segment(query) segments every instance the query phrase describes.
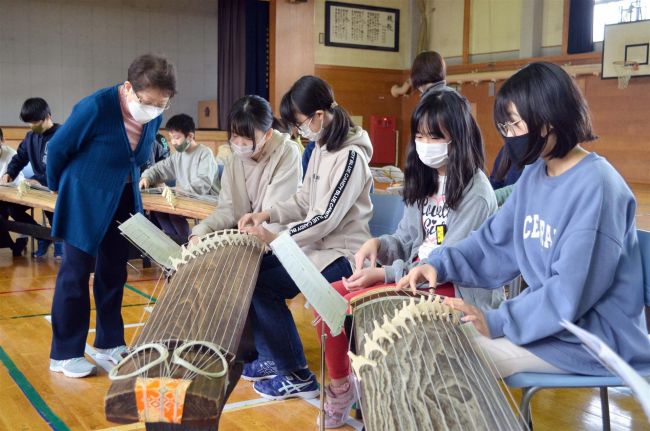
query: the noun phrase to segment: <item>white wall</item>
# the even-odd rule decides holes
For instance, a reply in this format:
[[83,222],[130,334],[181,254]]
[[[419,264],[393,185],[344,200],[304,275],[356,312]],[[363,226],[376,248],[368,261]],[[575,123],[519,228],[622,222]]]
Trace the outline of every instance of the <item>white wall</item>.
[[27,0],[0,0],[0,125],[21,125],[18,115],[23,101],[29,97],[43,97],[50,105],[55,121],[64,122],[76,102],[97,89],[125,81],[129,64],[138,55],[150,52],[165,54],[176,66],[178,95],[173,99],[171,109],[165,113],[166,119],[178,112],[188,113],[196,119],[198,100],[217,99],[217,22],[216,1],[190,0],[55,0],[48,1]]
[[[470,24],[470,53],[476,62],[497,60],[494,54],[503,53],[517,59],[520,40],[520,29],[522,5],[525,0],[473,0],[471,5]],[[459,0],[426,0],[429,20],[429,37],[430,49],[437,51],[447,59],[449,64],[461,63],[463,35],[464,2]],[[543,0],[542,48],[558,48],[562,42],[562,33],[564,0]]]

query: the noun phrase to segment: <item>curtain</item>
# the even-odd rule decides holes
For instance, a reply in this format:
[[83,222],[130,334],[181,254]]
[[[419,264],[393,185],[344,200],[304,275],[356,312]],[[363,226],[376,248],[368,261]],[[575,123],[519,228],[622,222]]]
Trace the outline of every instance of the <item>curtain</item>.
[[269,2],[257,0],[246,0],[246,9],[245,14],[246,20],[245,31],[246,46],[245,67],[246,71],[245,88],[245,94],[256,94],[268,100],[269,94],[269,84],[268,80],[269,74]]
[[570,54],[589,52],[593,51],[593,24],[594,0],[570,0],[568,46],[567,52]]
[[219,0],[218,5],[218,92],[219,129],[227,128],[227,119],[230,108],[234,102],[245,94],[246,66],[246,48],[245,29],[246,25],[245,14],[245,2],[236,0]]

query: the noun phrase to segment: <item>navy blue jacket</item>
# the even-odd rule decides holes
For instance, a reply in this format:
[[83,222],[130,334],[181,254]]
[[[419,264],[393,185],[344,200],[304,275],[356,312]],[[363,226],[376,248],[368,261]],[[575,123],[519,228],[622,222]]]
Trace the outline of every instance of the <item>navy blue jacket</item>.
[[27,133],[25,137],[18,147],[17,152],[8,164],[6,173],[13,179],[17,178],[19,174],[30,162],[35,176],[31,178],[36,180],[42,185],[47,187],[46,168],[46,162],[48,143],[60,126],[59,124],[55,124],[42,134],[37,134],[31,131]]
[[493,168],[490,175],[489,179],[492,186],[495,190],[511,185],[516,183],[524,170],[519,168],[515,165],[517,164],[512,163],[504,178],[502,179],[497,178],[496,173],[500,165],[503,156],[505,151],[505,147],[501,147],[494,162]]

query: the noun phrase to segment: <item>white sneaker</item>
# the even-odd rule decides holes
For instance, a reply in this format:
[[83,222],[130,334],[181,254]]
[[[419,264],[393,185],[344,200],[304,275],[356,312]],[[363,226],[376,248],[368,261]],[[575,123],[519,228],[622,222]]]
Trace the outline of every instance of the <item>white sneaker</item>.
[[96,352],[96,357],[99,359],[107,360],[117,365],[126,355],[124,354],[127,352],[127,348],[124,344],[113,348],[106,349],[94,348]]
[[67,377],[78,378],[85,377],[96,373],[96,366],[85,359],[85,357],[79,357],[63,360],[58,360],[50,359],[50,370],[56,372],[61,372]]

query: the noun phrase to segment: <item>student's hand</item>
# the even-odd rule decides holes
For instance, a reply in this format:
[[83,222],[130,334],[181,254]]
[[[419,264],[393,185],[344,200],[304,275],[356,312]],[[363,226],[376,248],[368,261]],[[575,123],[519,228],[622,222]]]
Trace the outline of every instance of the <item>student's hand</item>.
[[348,278],[343,277],[342,280],[343,286],[349,291],[354,291],[366,288],[385,280],[385,272],[383,268],[376,268],[363,268],[354,272],[354,274]]
[[432,265],[424,264],[415,267],[397,283],[396,290],[405,290],[409,288],[414,293],[416,292],[417,286],[421,281],[428,281],[431,288],[435,288],[437,280],[437,271]]
[[359,271],[364,268],[364,264],[366,259],[370,261],[370,267],[375,268],[376,264],[377,254],[380,247],[380,240],[377,238],[372,238],[367,240],[357,252],[354,257],[355,259],[355,271]]
[[472,322],[478,332],[484,336],[491,338],[488,325],[483,311],[477,307],[466,303],[461,298],[446,298],[444,302],[447,305],[458,311],[459,311],[465,314],[460,320],[464,322]]
[[257,213],[248,213],[241,217],[238,223],[238,230],[244,230],[243,228],[247,226],[258,226],[265,222],[270,220],[270,215],[266,212],[261,212]]
[[263,242],[268,245],[274,240],[276,239],[278,235],[259,225],[254,226],[245,226],[240,229],[243,232],[257,237]]
[[40,184],[37,180],[33,179],[26,179],[25,181],[31,186],[39,186]]
[[13,180],[10,176],[9,174],[5,174],[0,177],[0,184],[8,184],[12,182]]
[[189,242],[192,244],[197,244],[201,241],[200,240],[199,236],[193,235],[191,237],[190,235]]
[[139,182],[139,188],[142,189],[140,190],[149,188],[150,184],[149,185],[149,180],[146,178],[141,178]]

